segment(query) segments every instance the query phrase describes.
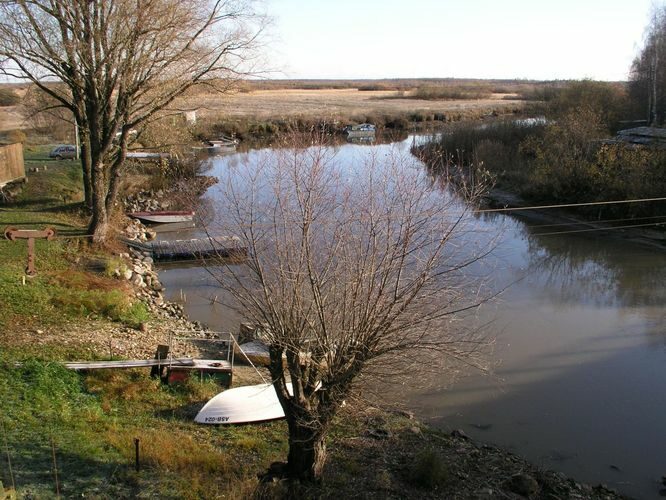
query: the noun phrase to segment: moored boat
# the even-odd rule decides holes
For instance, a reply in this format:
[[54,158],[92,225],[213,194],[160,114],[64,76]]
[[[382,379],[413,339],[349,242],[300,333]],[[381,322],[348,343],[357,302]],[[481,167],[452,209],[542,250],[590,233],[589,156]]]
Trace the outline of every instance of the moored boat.
[[375,135],[376,129],[374,125],[367,123],[355,125],[348,125],[342,130],[347,133],[347,138],[352,138],[371,137]]
[[231,153],[235,152],[238,144],[238,140],[234,138],[224,137],[224,136],[219,139],[205,141],[204,145],[200,147],[194,147],[195,151],[201,151],[205,152],[209,154],[216,154]]
[[195,211],[154,211],[150,212],[133,212],[126,214],[130,217],[138,219],[144,222],[159,223],[168,223],[187,222],[192,221],[195,214]]

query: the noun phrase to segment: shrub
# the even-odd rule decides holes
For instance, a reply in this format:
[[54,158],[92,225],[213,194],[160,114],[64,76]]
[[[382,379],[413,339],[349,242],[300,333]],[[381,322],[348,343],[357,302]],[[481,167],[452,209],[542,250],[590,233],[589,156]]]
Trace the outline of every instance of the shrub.
[[25,143],[27,139],[26,135],[23,131],[19,130],[12,130],[4,133],[4,142],[9,144],[20,143]]
[[5,88],[0,88],[0,107],[12,106],[17,105],[21,102],[20,98],[13,90]]
[[410,481],[417,486],[427,489],[434,489],[441,486],[449,480],[449,474],[440,456],[433,450],[423,450],[416,456],[410,471]]

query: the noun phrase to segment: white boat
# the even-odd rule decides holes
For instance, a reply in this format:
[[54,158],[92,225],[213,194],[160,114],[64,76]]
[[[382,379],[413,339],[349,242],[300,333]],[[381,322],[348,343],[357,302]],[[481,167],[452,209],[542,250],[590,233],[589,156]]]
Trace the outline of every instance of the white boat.
[[219,139],[205,141],[204,146],[200,147],[194,147],[193,149],[196,151],[202,151],[213,155],[217,154],[232,153],[236,151],[236,148],[239,142],[237,139],[225,137],[224,136]]
[[[194,419],[197,423],[213,425],[218,424],[238,424],[267,421],[284,418],[284,412],[280,404],[275,390],[272,384],[258,384],[260,385],[247,386],[226,390],[212,398],[199,412]],[[287,387],[290,394],[292,393],[292,384],[288,382]]]
[[376,129],[374,125],[367,123],[346,126],[343,130],[347,133],[347,137],[350,138],[373,137],[375,135]]
[[173,223],[188,222],[192,221],[195,214],[193,211],[154,211],[150,212],[136,212],[126,213],[130,217],[135,218],[145,222],[160,223]]
[[151,161],[171,158],[170,153],[150,152],[131,151],[126,153],[126,158],[135,160],[140,161]]

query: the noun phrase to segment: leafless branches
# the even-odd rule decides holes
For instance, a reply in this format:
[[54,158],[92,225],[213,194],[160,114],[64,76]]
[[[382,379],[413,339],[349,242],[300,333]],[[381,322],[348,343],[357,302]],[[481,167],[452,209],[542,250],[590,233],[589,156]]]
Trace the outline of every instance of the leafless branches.
[[260,36],[265,26],[265,17],[254,10],[254,0],[207,0],[202,2],[174,0],[0,0],[0,71],[6,76],[30,80],[59,105],[71,111],[81,131],[86,200],[93,213],[91,230],[96,240],[103,240],[106,232],[107,214],[114,204],[123,165],[128,133],[168,106],[187,89],[203,81],[226,90],[232,82],[251,71]]
[[[354,378],[369,370],[386,373],[425,363],[436,363],[440,367],[449,362],[483,366],[483,352],[488,343],[478,330],[455,325],[461,317],[474,313],[477,306],[488,298],[478,264],[493,244],[477,246],[468,226],[471,216],[460,199],[433,188],[433,182],[413,158],[396,152],[351,166],[338,164],[331,149],[321,146],[281,149],[254,165],[233,167],[219,185],[223,186],[222,226],[240,238],[250,253],[244,266],[223,266],[213,272],[226,292],[234,299],[231,305],[248,320],[264,327],[271,354],[271,373],[290,425],[290,433],[310,445],[290,457],[291,473],[300,477],[317,476],[317,457],[304,466],[301,457],[317,449],[333,414],[348,395]],[[293,396],[285,390],[288,379],[293,383]],[[292,449],[301,446],[292,440]]]

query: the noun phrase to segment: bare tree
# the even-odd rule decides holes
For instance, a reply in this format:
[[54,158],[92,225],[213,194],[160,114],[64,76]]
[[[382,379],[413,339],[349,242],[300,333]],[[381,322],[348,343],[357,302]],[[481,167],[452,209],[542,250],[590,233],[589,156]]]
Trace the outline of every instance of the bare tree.
[[[465,315],[472,314],[485,299],[480,258],[491,249],[493,243],[480,241],[467,225],[473,217],[460,199],[439,189],[419,162],[402,152],[373,158],[350,167],[338,163],[331,147],[286,148],[254,164],[231,167],[221,180],[220,226],[238,236],[250,254],[244,265],[214,265],[209,268],[231,300],[229,305],[249,321],[262,326],[270,351],[272,380],[285,413],[289,431],[288,476],[307,481],[319,480],[325,460],[325,438],[332,420],[359,375],[371,372],[396,375],[409,367],[430,365],[442,370],[447,361],[481,367],[487,340],[479,330],[455,324]],[[293,383],[293,391],[289,393],[287,383]]]
[[30,80],[59,104],[70,111],[79,126],[86,202],[92,212],[89,231],[95,242],[106,239],[109,214],[114,207],[121,179],[130,130],[149,120],[190,87],[202,82],[226,91],[233,82],[250,70],[248,63],[263,27],[264,18],[255,11],[251,0],[0,0],[0,59],[3,73],[11,77]]
[[650,22],[646,28],[644,45],[639,54],[633,62],[630,73],[630,93],[634,101],[646,114],[648,125],[655,126],[663,123],[666,116],[665,112],[666,94],[666,66],[663,62],[666,52],[666,6],[654,6],[651,15]]

